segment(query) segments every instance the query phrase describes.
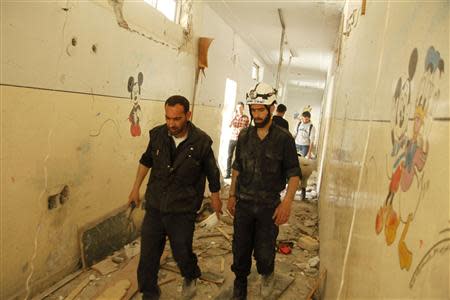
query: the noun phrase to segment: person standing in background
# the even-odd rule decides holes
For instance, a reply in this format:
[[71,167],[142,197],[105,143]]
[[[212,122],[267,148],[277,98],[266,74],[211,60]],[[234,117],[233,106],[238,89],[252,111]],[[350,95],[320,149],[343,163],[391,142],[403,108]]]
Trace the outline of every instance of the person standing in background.
[[312,154],[312,150],[314,146],[315,134],[315,128],[311,122],[311,115],[309,111],[304,111],[301,118],[302,120],[298,123],[294,137],[297,151],[302,156],[310,159]]
[[277,105],[275,114],[272,119],[275,124],[288,130],[289,132],[289,123],[284,118],[284,116],[287,110],[287,108],[284,104],[280,104],[278,105]]
[[239,134],[241,130],[248,127],[250,121],[247,115],[243,114],[244,110],[244,103],[239,101],[236,107],[235,114],[229,125],[232,129],[232,131],[228,149],[227,169],[225,179],[231,178],[231,165],[234,152],[236,147]]

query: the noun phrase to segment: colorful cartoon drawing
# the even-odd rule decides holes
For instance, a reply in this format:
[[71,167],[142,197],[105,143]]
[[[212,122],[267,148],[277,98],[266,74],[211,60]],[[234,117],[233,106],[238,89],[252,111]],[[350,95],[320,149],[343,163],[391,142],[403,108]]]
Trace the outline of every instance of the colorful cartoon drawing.
[[[401,269],[409,270],[412,262],[413,253],[408,248],[405,241],[407,233],[416,213],[427,185],[423,181],[423,175],[419,178],[426,163],[429,150],[428,136],[429,132],[425,128],[426,123],[430,123],[430,108],[432,100],[439,94],[439,90],[435,83],[437,76],[444,72],[444,62],[434,47],[430,47],[425,58],[425,70],[420,82],[413,109],[414,113],[412,128],[412,133],[408,132],[408,127],[411,103],[411,83],[415,75],[418,58],[418,52],[415,48],[410,55],[408,76],[407,80],[398,79],[393,99],[393,114],[391,122],[393,126],[391,133],[392,150],[390,154],[392,161],[392,173],[389,184],[388,193],[383,206],[379,209],[376,217],[375,230],[378,235],[384,229],[386,244],[390,245],[395,241],[399,224],[403,223],[403,229],[398,246],[399,260]],[[416,201],[415,209],[403,214],[406,218],[402,217],[402,211],[394,209],[393,204],[395,196],[400,190],[407,193],[413,182],[416,177],[419,191]],[[406,201],[415,201],[410,196]],[[400,198],[399,201],[398,207],[401,207]]]
[[139,71],[138,78],[137,82],[134,81],[134,77],[130,76],[128,82],[128,92],[130,92],[130,97],[133,102],[133,106],[129,114],[128,120],[131,123],[130,128],[131,135],[134,137],[141,135],[141,129],[139,124],[141,113],[141,108],[139,102],[141,95],[141,88],[143,81],[143,74]]

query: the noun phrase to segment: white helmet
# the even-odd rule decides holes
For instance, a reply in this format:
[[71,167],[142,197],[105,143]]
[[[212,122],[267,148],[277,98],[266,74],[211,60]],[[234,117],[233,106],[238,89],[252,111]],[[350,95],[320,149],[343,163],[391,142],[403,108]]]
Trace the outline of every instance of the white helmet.
[[257,104],[267,105],[269,106],[275,103],[276,102],[277,90],[272,87],[272,86],[268,84],[263,82],[258,82],[255,87],[249,91],[246,95],[246,100],[248,105]]

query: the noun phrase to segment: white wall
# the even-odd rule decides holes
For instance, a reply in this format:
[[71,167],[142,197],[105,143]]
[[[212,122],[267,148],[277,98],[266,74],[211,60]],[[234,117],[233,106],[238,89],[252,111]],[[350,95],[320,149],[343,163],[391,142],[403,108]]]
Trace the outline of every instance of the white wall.
[[323,89],[315,88],[303,87],[299,87],[288,85],[285,103],[287,107],[287,111],[284,117],[288,120],[291,132],[295,134],[296,126],[298,121],[293,119],[294,112],[302,113],[304,108],[308,105],[312,107],[311,116],[311,121],[316,128],[316,145],[318,139],[320,127],[320,118],[322,102],[324,91]]

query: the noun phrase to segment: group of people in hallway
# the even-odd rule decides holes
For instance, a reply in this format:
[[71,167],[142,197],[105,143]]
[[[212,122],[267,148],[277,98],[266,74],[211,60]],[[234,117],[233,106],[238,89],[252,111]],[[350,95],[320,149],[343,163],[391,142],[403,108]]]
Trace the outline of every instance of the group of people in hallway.
[[[294,113],[294,118],[297,122],[295,129],[294,138],[296,146],[296,150],[299,155],[306,158],[311,159],[313,154],[315,135],[315,128],[311,121],[311,113],[306,110],[300,115],[298,112]],[[244,114],[244,102],[238,102],[235,113],[229,125],[232,130],[228,149],[227,165],[224,179],[231,179],[231,165],[239,134],[241,130],[248,127],[250,122],[249,117]],[[278,104],[272,118],[273,123],[289,131],[289,123],[284,117],[287,110],[286,104]]]
[[[161,256],[168,238],[175,260],[183,277],[181,296],[185,299],[192,299],[196,293],[197,279],[202,275],[192,246],[195,227],[196,212],[201,208],[207,177],[211,196],[211,206],[219,218],[222,213],[222,201],[220,197],[220,172],[212,148],[212,139],[190,121],[191,114],[188,100],[182,96],[176,95],[168,98],[164,106],[166,123],[149,130],[150,140],[139,162],[137,173],[128,201],[129,205],[141,205],[140,188],[148,172],[152,168],[145,193],[145,214],[141,231],[141,253],[137,273],[139,288],[144,300],[160,298],[161,292],[157,282]],[[299,135],[303,135],[303,126],[297,126],[298,133],[294,136],[290,133],[283,117],[287,107],[281,104],[277,108],[276,117],[272,115],[275,107],[277,92],[271,85],[260,82],[245,95],[251,117],[244,115],[245,104],[240,102],[230,125],[233,129],[227,173],[231,180],[227,209],[234,218],[234,229],[232,246],[233,260],[231,268],[235,275],[233,287],[233,299],[247,299],[247,278],[250,273],[253,253],[256,260],[257,271],[261,276],[261,294],[264,298],[270,295],[274,284],[275,249],[278,232],[278,226],[288,221],[294,196],[302,176],[298,158],[296,140]],[[284,199],[279,194],[286,189]],[[234,160],[230,158],[235,151]]]

